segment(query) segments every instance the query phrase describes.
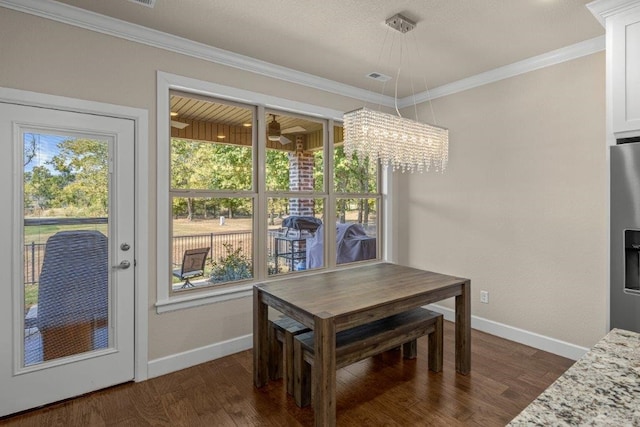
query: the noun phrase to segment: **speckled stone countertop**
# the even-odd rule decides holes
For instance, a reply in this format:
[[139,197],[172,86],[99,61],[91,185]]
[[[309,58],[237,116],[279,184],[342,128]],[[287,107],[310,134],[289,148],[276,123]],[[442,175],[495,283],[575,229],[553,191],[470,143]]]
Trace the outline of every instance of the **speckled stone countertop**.
[[531,426],[640,426],[640,334],[618,329],[613,329],[585,355],[571,367],[514,419],[507,425],[512,427]]

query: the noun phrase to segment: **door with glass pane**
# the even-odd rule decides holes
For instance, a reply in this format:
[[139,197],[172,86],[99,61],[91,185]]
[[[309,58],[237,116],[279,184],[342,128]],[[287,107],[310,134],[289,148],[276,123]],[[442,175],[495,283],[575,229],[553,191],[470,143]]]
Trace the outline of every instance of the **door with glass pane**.
[[134,123],[130,120],[34,107],[0,103],[0,141],[3,151],[0,161],[0,186],[3,202],[0,206],[0,269],[4,271],[0,304],[0,416],[64,399],[134,379]]

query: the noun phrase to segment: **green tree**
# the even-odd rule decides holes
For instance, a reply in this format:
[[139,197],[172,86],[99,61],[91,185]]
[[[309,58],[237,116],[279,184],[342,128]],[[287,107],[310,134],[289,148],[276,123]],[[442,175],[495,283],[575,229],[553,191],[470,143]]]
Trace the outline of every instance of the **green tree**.
[[55,179],[61,186],[61,190],[57,197],[57,203],[61,205],[80,207],[86,208],[87,212],[96,215],[102,216],[108,214],[108,144],[103,141],[84,139],[68,139],[57,144],[58,154],[53,157],[50,162],[57,174]]
[[25,172],[24,177],[24,194],[25,204],[30,203],[31,207],[42,209],[48,209],[56,206],[63,188],[64,184],[62,177],[53,175],[47,167],[43,166],[36,166],[29,172]]
[[[203,142],[179,139],[172,139],[171,150],[171,182],[172,188],[180,189],[219,190],[249,190],[252,186],[252,173],[253,167],[251,147],[224,144]],[[251,212],[251,207],[246,199],[227,198],[223,199],[202,199],[198,200],[188,197],[185,206],[179,201],[174,201],[174,212],[180,212],[186,209],[187,219],[191,220],[195,213],[196,209],[201,209],[205,217],[208,209],[212,209],[214,213],[224,213],[230,217],[236,212]]]
[[[284,191],[289,190],[290,180],[289,171],[290,167],[289,160],[289,155],[287,151],[267,149],[266,170],[266,188],[270,191]],[[286,199],[282,198],[269,198],[267,207],[270,217],[270,224],[274,225],[274,218],[279,215],[288,211],[288,203]]]
[[[345,155],[342,145],[335,148],[334,161],[334,183],[336,192],[347,193],[368,193],[377,189],[377,180],[376,165],[368,160],[360,161],[355,155],[349,158]],[[358,222],[362,222],[367,223],[371,207],[366,199],[359,199],[357,203],[358,205]],[[341,198],[338,204],[339,218],[341,222],[345,222],[345,215],[347,207],[347,200]]]

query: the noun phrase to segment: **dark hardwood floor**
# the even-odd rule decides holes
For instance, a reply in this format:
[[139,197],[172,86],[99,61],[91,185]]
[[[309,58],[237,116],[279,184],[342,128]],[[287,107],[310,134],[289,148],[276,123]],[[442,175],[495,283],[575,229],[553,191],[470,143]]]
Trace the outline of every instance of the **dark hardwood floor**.
[[[337,423],[344,426],[504,426],[568,368],[574,361],[476,331],[472,331],[472,371],[467,377],[455,373],[453,324],[445,322],[444,372],[434,373],[428,370],[426,360],[427,338],[418,339],[418,359],[404,361],[396,350],[341,369],[337,375]],[[0,425],[13,426],[307,426],[313,425],[313,413],[310,407],[300,409],[286,393],[282,380],[273,381],[261,389],[254,389],[252,382],[252,351],[246,351],[140,383],[128,383],[0,420]]]

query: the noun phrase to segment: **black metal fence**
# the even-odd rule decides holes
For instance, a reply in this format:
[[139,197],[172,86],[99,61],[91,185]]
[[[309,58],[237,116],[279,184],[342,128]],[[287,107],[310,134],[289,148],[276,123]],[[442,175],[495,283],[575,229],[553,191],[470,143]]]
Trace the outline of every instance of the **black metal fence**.
[[[227,256],[227,251],[224,245],[230,245],[231,250],[242,249],[242,253],[248,257],[252,256],[252,231],[239,231],[237,232],[229,232],[213,233],[179,236],[173,237],[172,258],[172,263],[177,266],[181,264],[183,255],[186,250],[204,247],[210,247],[209,258],[216,259]],[[38,243],[32,242],[24,245],[24,284],[33,284],[38,283],[44,258],[45,247],[45,243]],[[269,239],[268,247],[268,254],[272,253],[271,248],[273,244],[272,239]]]
[[24,249],[24,284],[33,284],[38,282],[40,275],[44,258],[44,254],[45,244],[33,242],[29,244],[25,244]]
[[227,232],[180,236],[173,237],[172,262],[176,266],[181,264],[183,255],[186,250],[206,247],[210,247],[209,259],[225,258],[227,254],[226,244],[232,251],[241,248],[244,255],[252,257],[252,231],[241,231],[239,232]]

